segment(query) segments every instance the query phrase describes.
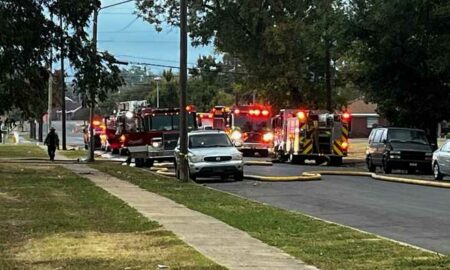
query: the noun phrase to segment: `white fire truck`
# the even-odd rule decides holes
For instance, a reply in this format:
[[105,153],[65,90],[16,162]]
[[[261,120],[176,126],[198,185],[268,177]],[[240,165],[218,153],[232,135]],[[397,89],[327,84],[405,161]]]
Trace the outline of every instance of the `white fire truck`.
[[343,157],[347,156],[349,144],[348,138],[351,120],[349,113],[332,114],[321,111],[282,109],[279,114],[272,119],[272,124],[274,132],[274,152],[278,161],[288,161],[298,164],[303,164],[307,160],[315,160],[317,164],[327,161],[329,165],[341,165]]

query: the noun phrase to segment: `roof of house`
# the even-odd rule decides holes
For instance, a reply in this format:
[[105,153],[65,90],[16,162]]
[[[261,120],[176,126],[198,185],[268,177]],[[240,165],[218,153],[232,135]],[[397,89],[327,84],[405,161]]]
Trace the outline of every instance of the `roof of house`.
[[[82,108],[82,107],[81,103],[75,101],[67,97],[65,97],[65,107],[66,113],[71,112],[75,112]],[[61,108],[58,108],[57,111],[57,113],[61,113]]]
[[361,99],[357,99],[349,103],[347,108],[349,112],[350,112],[353,114],[377,114],[376,109],[377,109],[377,105],[373,103],[366,103],[365,101]]

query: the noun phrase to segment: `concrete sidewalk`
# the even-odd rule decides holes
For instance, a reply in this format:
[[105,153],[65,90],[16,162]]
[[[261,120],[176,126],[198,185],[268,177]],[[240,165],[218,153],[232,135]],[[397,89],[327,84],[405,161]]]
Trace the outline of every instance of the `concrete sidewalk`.
[[[164,197],[140,188],[130,183],[101,172],[83,164],[64,164],[63,166],[82,177],[87,178],[103,189],[127,203],[143,215],[151,220],[155,221],[175,233],[178,237],[215,262],[230,269],[242,270],[247,269],[257,270],[290,269],[312,270],[317,268],[294,258],[277,248],[268,245],[239,230],[211,217],[190,209]],[[68,160],[63,156],[57,153],[56,158],[60,160]]]

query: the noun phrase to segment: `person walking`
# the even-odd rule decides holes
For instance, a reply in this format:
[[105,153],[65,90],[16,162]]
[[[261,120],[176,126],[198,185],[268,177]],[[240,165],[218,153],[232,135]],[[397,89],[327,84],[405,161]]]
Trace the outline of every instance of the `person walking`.
[[85,150],[88,150],[89,148],[89,134],[88,129],[87,127],[83,129],[83,136],[84,146]]
[[51,161],[54,161],[55,153],[57,148],[59,151],[59,140],[58,136],[55,131],[55,127],[51,127],[50,131],[46,137],[44,143],[47,147],[48,153],[49,156]]

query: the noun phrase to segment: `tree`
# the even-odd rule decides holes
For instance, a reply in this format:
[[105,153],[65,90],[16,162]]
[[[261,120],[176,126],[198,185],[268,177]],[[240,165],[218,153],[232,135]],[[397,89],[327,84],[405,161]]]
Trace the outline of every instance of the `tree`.
[[[338,67],[334,64],[340,56],[340,51],[344,49],[344,37],[342,31],[336,31],[335,23],[345,23],[345,15],[342,2],[338,0],[282,1],[269,0],[255,1],[246,0],[240,1],[214,1],[210,0],[198,1],[190,1],[189,25],[190,35],[194,45],[206,44],[213,42],[218,51],[227,53],[240,61],[248,74],[242,76],[241,88],[246,94],[256,92],[278,107],[294,107],[298,106],[319,107],[325,107],[325,85],[331,91],[332,83],[336,82]],[[138,0],[138,6],[141,15],[160,29],[164,22],[173,25],[178,25],[177,0],[172,0],[159,2]]]
[[378,104],[379,111],[394,125],[400,126],[421,128],[425,130],[433,142],[436,143],[438,122],[445,119],[449,119],[450,95],[450,53],[448,49],[450,42],[448,29],[450,29],[449,1],[429,0],[412,0],[408,1],[396,0],[353,0],[352,5],[352,20],[357,41],[354,45],[359,61],[359,83],[364,86],[366,99]]
[[[108,90],[116,90],[121,81],[115,58],[106,52],[97,52],[86,31],[92,13],[100,7],[100,1],[84,0],[80,1],[62,0],[23,0],[19,1],[5,0],[0,2],[0,95],[2,99],[1,110],[8,110],[13,107],[23,110],[25,114],[36,117],[46,111],[43,106],[29,106],[30,100],[44,104],[47,100],[45,93],[46,83],[49,75],[44,65],[60,57],[56,54],[50,59],[50,50],[60,47],[60,36],[63,36],[64,46],[67,50],[66,55],[75,69],[74,89],[87,100],[94,98],[93,103],[97,99],[104,99]],[[49,13],[62,18],[66,27],[62,28],[55,24],[50,18]],[[40,110],[31,112],[30,108]]]

